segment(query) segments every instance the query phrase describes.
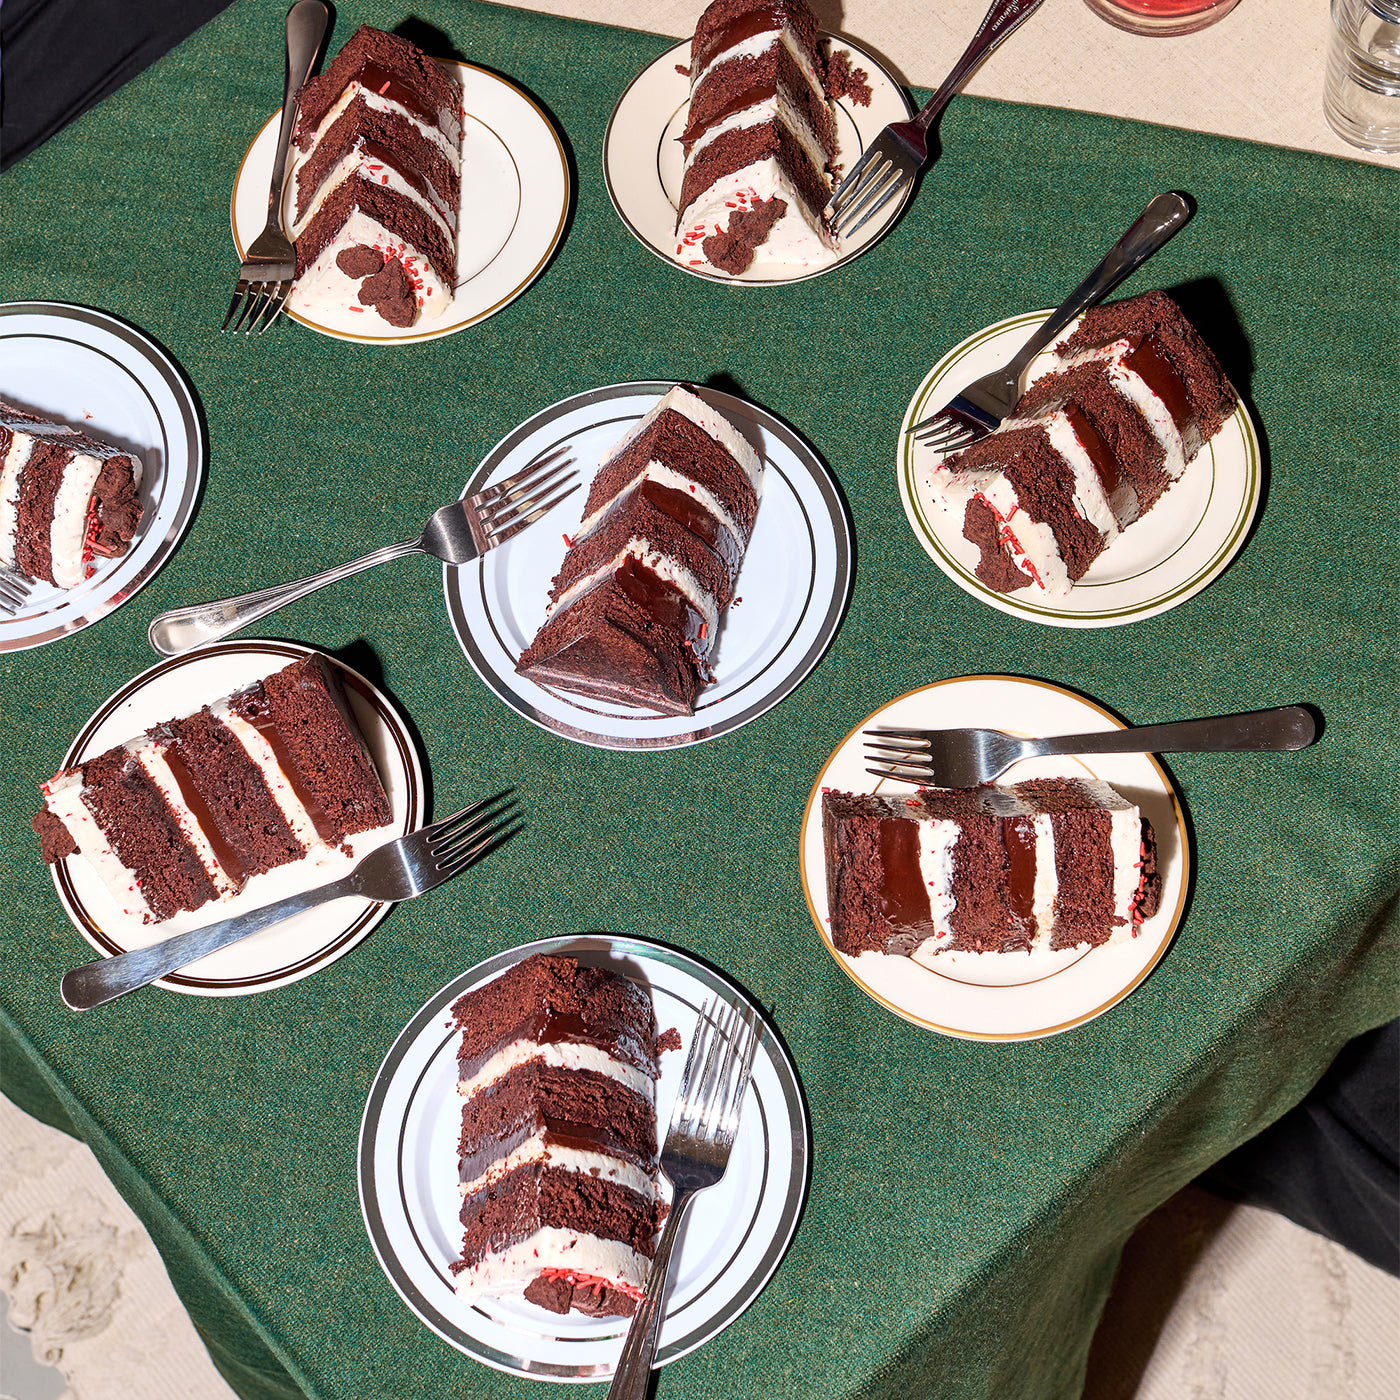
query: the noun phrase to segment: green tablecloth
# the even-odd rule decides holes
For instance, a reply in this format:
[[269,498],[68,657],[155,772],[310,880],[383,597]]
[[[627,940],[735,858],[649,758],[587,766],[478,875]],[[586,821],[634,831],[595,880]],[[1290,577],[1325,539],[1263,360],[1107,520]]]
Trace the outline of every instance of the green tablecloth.
[[[912,209],[880,248],[837,274],[783,289],[744,293],[687,278],[639,248],[611,210],[600,173],[602,132],[617,94],[670,41],[455,0],[430,0],[418,9],[470,59],[515,78],[549,110],[571,149],[579,196],[561,252],[529,294],[469,333],[401,350],[345,344],[289,326],[254,343],[215,334],[233,275],[227,192],[248,141],[274,104],[284,5],[245,0],[0,180],[0,300],[61,299],[117,312],[165,343],[198,387],[211,442],[207,492],[179,553],[133,603],[72,640],[0,660],[5,748],[0,806],[6,1091],[26,1108],[82,1136],[146,1222],[196,1323],[244,1397],[526,1396],[535,1388],[469,1363],[415,1322],[378,1269],[361,1224],[352,1163],[370,1078],[399,1028],[430,993],[483,956],[531,937],[589,927],[664,938],[722,964],[771,1007],[803,1076],[816,1143],[810,1202],[790,1254],[756,1305],[720,1337],[661,1376],[662,1395],[1073,1396],[1121,1243],[1141,1216],[1304,1094],[1345,1039],[1396,1014],[1395,457],[1397,178],[1385,169],[1074,113],[960,98],[943,122],[944,153]],[[417,559],[361,576],[280,614],[270,631],[367,659],[418,725],[441,810],[513,782],[530,812],[529,830],[480,874],[397,910],[366,944],[315,977],[257,997],[211,1001],[149,991],[78,1018],[59,1003],[58,977],[89,951],[62,916],[27,824],[36,791],[96,704],[153,660],[143,634],[154,611],[303,573],[417,527],[510,427],[560,397],[615,380],[722,376],[806,434],[842,483],[859,539],[853,603],[829,654],[795,695],[736,734],[688,750],[627,755],[591,750],[538,731],[489,696],[448,632],[436,567]],[[1155,974],[1108,1016],[1044,1042],[993,1045],[945,1039],[896,1020],[863,995],[821,949],[796,874],[796,827],[814,773],[851,725],[892,696],[940,677],[1016,673],[1074,685],[1135,722],[1311,700],[1328,720],[1322,743],[1301,755],[1174,758],[1199,864],[1185,926]],[[973,328],[1058,298],[1153,192],[1176,187],[1200,201],[1197,219],[1128,288],[1213,283],[1244,331],[1220,348],[1266,443],[1267,491],[1256,530],[1225,576],[1174,612],[1124,628],[1069,632],[1010,619],[975,602],[936,573],[903,521],[893,472],[894,430],[926,367]],[[339,22],[396,25],[402,10],[367,0]],[[345,455],[381,464],[345,475]]]

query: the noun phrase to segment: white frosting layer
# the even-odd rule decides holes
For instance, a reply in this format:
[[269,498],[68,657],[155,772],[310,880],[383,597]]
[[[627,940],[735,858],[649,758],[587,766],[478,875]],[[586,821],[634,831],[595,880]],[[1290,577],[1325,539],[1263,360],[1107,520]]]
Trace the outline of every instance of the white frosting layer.
[[497,1296],[519,1295],[546,1268],[565,1270],[601,1279],[639,1298],[649,1269],[649,1260],[626,1245],[590,1234],[544,1226],[531,1236],[503,1252],[489,1255],[476,1265],[457,1276],[456,1290],[460,1298],[469,1299],[485,1293]]
[[798,141],[818,174],[824,171],[828,156],[805,114],[798,112],[779,87],[772,97],[751,105],[709,128],[695,143],[688,158],[688,162],[694,162],[705,148],[726,133],[761,125],[776,120],[789,130]]
[[1135,927],[1132,920],[1133,903],[1141,883],[1142,851],[1142,835],[1140,814],[1137,807],[1125,806],[1110,812],[1111,842],[1114,864],[1114,917],[1124,923],[1114,926],[1110,942],[1123,942],[1133,936]]
[[348,308],[361,311],[376,322],[380,319],[372,307],[362,305],[357,298],[363,280],[348,278],[335,263],[339,253],[353,247],[368,245],[383,251],[393,247],[413,279],[417,279],[416,296],[421,316],[430,318],[441,315],[451,301],[453,290],[445,286],[424,255],[361,210],[355,209],[343,227],[296,283],[290,301],[294,308],[314,316],[333,310]]
[[650,1203],[658,1198],[656,1184],[651,1175],[635,1165],[605,1153],[547,1144],[542,1133],[529,1138],[504,1157],[497,1159],[479,1177],[458,1186],[463,1197],[474,1194],[520,1167],[544,1160],[551,1168],[595,1176],[632,1190]]
[[81,582],[87,574],[83,553],[88,507],[94,487],[104,465],[102,458],[77,451],[64,469],[59,488],[55,496],[53,517],[50,529],[51,571],[57,586],[71,587]]
[[232,879],[219,863],[212,846],[195,816],[186,803],[175,776],[155,743],[145,736],[127,742],[125,748],[150,778],[160,792],[181,832],[189,843],[221,899],[237,892],[240,884]]
[[634,535],[617,555],[592,572],[575,581],[554,603],[553,610],[556,614],[568,608],[572,603],[611,576],[631,557],[655,574],[684,597],[701,617],[707,629],[706,635],[712,645],[718,629],[718,613],[716,601],[682,562],[662,552],[645,539]]
[[33,434],[14,429],[11,442],[0,469],[0,563],[13,568],[16,562],[15,540],[20,482],[23,469],[31,454],[36,440]]
[[232,710],[229,699],[224,697],[208,706],[213,717],[229,729],[260,773],[274,801],[297,841],[308,852],[323,845],[314,823],[283,770],[271,746],[257,728]]
[[703,238],[727,230],[730,218],[741,204],[748,206],[777,197],[786,203],[786,210],[771,228],[761,247],[764,258],[801,268],[826,262],[837,247],[836,241],[821,222],[820,211],[810,211],[805,201],[795,192],[774,157],[767,157],[725,176],[703,191],[685,210],[677,231],[674,256],[686,265],[697,260],[709,266],[703,252]]
[[604,1050],[588,1044],[565,1042],[540,1044],[528,1038],[510,1043],[490,1059],[469,1079],[458,1081],[458,1094],[466,1098],[520,1065],[536,1061],[548,1067],[570,1070],[586,1070],[605,1075],[651,1102],[654,1092],[653,1081],[644,1072],[617,1059]]
[[406,107],[362,85],[357,79],[349,83],[336,102],[327,112],[317,127],[310,144],[299,159],[303,164],[315,151],[316,147],[335,121],[357,98],[361,98],[370,109],[402,117],[415,127],[425,139],[438,148],[454,170],[460,171],[461,164],[460,143],[460,125],[452,114],[447,114],[447,132],[437,125],[426,123]]
[[919,863],[921,876],[929,893],[930,908],[935,938],[946,938],[951,932],[950,920],[957,903],[952,892],[953,849],[960,834],[960,824],[954,820],[934,819],[919,824]]
[[1165,452],[1163,471],[1174,481],[1179,478],[1187,465],[1182,436],[1165,404],[1143,379],[1123,362],[1132,349],[1125,338],[1105,346],[1084,351],[1070,357],[1061,363],[1064,370],[1095,361],[1106,363],[1111,386],[1129,400],[1142,415]]
[[292,236],[297,238],[324,204],[346,179],[357,178],[393,191],[421,208],[438,227],[449,243],[455,247],[455,213],[428,185],[432,198],[427,198],[411,185],[394,166],[368,159],[357,147],[351,149],[328,174],[303,215],[293,225]]
[[689,494],[700,507],[729,531],[742,547],[744,537],[736,522],[715,496],[705,488],[663,463],[653,460],[617,493],[597,510],[584,519],[575,538],[575,544],[587,538],[608,514],[633,491],[639,488],[644,481],[651,480],[664,487]]
[[83,856],[110,892],[114,900],[125,916],[138,919],[144,923],[153,921],[151,911],[138,886],[134,872],[124,865],[81,799],[82,781],[79,771],[70,771],[56,776],[41,788],[47,809],[63,823]]
[[1035,870],[1032,901],[1032,911],[1035,928],[1032,940],[1032,947],[1048,941],[1054,925],[1056,899],[1058,887],[1052,820],[1050,816],[1042,813],[1034,816],[1033,821]]
[[820,95],[823,91],[822,85],[807,53],[788,25],[784,25],[779,29],[764,31],[721,51],[709,64],[692,74],[691,87],[692,93],[708,75],[727,61],[766,54],[778,41],[782,43],[798,66],[810,86]]
[[1048,598],[1067,596],[1071,585],[1066,566],[1049,525],[1032,519],[1022,508],[1015,487],[1002,471],[990,469],[935,474],[935,484],[940,487],[943,503],[961,518],[967,502],[978,497],[991,508],[997,520],[1002,540],[1008,548],[1015,564],[1043,589]]

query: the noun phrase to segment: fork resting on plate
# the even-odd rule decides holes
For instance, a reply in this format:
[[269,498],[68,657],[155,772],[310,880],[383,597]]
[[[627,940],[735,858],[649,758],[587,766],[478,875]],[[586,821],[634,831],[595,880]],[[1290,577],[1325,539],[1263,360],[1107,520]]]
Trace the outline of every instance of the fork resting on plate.
[[282,210],[288,151],[301,89],[306,81],[328,27],[330,13],[321,0],[299,0],[288,12],[286,23],[286,64],[284,96],[270,184],[267,220],[264,229],[247,249],[229,308],[220,329],[262,334],[281,313],[297,274],[295,249],[284,228]]
[[1038,7],[1042,0],[994,0],[968,47],[941,86],[912,120],[888,124],[842,181],[831,202],[833,231],[843,238],[851,236],[901,191],[928,159],[927,131],[972,72],[1012,31]]
[[393,559],[424,552],[450,564],[469,563],[531,525],[576,488],[573,458],[558,461],[569,449],[563,445],[515,475],[435,511],[417,537],[385,547],[311,577],[212,602],[190,605],[156,615],[148,629],[149,644],[161,655],[172,656],[219,639],[327,585]]
[[519,829],[508,791],[473,804],[429,826],[404,835],[368,853],[349,874],[333,882],[212,925],[173,936],[161,942],[72,968],[59,984],[63,1000],[71,1009],[82,1010],[106,1003],[261,930],[330,900],[352,895],[379,901],[396,902],[412,898],[455,877]]
[[866,770],[877,777],[947,788],[969,788],[993,781],[1015,763],[1034,756],[1100,753],[1292,751],[1309,746],[1318,734],[1313,714],[1304,706],[1294,705],[1261,711],[1069,736],[1022,738],[991,729],[924,730],[883,727],[866,731],[867,757],[885,766]]
[[1054,340],[1075,318],[1094,306],[1158,250],[1189,220],[1195,210],[1185,197],[1175,191],[1156,196],[1091,273],[1065,299],[1008,364],[985,375],[968,385],[938,412],[905,430],[919,434],[915,439],[945,453],[952,453],[990,434],[1011,416],[1021,396],[1021,380],[1032,359]]
[[734,1005],[721,1021],[717,1006],[707,1002],[702,1008],[661,1153],[661,1169],[674,1188],[673,1200],[646,1281],[643,1299],[633,1317],[606,1400],[645,1400],[664,1313],[664,1294],[677,1231],[694,1194],[718,1183],[724,1176],[736,1135],[762,1029],[756,1012]]

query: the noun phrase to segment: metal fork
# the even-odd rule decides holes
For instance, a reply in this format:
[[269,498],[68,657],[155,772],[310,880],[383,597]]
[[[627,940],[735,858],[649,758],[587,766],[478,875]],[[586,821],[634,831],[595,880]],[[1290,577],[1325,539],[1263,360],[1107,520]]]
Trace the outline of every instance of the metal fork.
[[1074,319],[1095,305],[1157,251],[1189,220],[1195,210],[1185,197],[1175,191],[1156,196],[1102,260],[1033,335],[1008,364],[985,375],[964,388],[943,408],[905,431],[918,433],[916,440],[950,454],[988,435],[1012,415],[1021,395],[1021,379],[1032,359],[1054,340]]
[[395,902],[412,898],[453,878],[519,829],[508,791],[479,801],[436,823],[404,835],[370,852],[344,878],[221,922],[171,937],[157,944],[79,966],[66,973],[59,984],[63,1000],[73,1010],[85,1010],[117,998],[265,928],[330,900],[352,895],[379,901]]
[[947,788],[968,788],[991,782],[1020,760],[1043,755],[1172,752],[1241,752],[1301,750],[1318,736],[1314,715],[1304,706],[1293,705],[1254,712],[1086,734],[1035,739],[1018,737],[990,729],[935,730],[886,728],[867,730],[867,757],[886,766],[866,770],[877,777]]
[[[888,124],[843,180],[831,203],[833,231],[843,238],[851,236],[891,200],[928,160],[927,131],[972,72],[1014,29],[1038,7],[1042,0],[995,0],[963,55],[935,94],[912,120]],[[849,222],[864,210],[864,214],[854,223]]]
[[426,553],[450,564],[465,564],[508,540],[539,519],[576,488],[573,458],[557,462],[569,449],[563,445],[512,477],[437,510],[416,537],[385,547],[311,577],[212,602],[190,605],[156,615],[148,629],[149,642],[159,654],[173,656],[223,637],[327,585],[377,565],[414,553]]
[[28,600],[31,584],[28,579],[8,569],[0,567],[0,612],[14,615]]
[[648,1274],[643,1297],[632,1320],[606,1400],[641,1400],[645,1396],[664,1315],[664,1295],[674,1243],[684,1214],[695,1194],[718,1183],[724,1176],[737,1131],[762,1029],[755,1011],[733,1006],[718,1020],[719,1006],[709,1001],[702,1008],[661,1155],[661,1168],[673,1187],[673,1200]]
[[295,121],[298,99],[329,25],[329,10],[320,0],[300,0],[290,8],[286,21],[286,68],[281,118],[270,183],[267,219],[263,230],[248,248],[221,332],[231,329],[262,334],[279,315],[291,290],[296,272],[295,249],[283,226],[282,209],[288,150]]

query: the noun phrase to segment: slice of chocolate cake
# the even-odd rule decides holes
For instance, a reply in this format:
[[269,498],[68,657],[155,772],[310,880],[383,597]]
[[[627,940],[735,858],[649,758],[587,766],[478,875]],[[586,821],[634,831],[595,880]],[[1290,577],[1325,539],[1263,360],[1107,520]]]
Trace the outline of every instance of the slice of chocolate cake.
[[143,471],[141,459],[91,436],[0,402],[0,564],[31,579],[71,589],[92,575],[95,557],[118,557],[125,553],[135,535],[144,511],[137,495]]
[[1208,347],[1165,292],[1156,291],[1091,310],[1055,352],[1056,367],[1033,383],[998,430],[944,461],[933,473],[933,486],[947,508],[962,518],[964,537],[979,547],[978,579],[1000,593],[1033,587],[1047,597],[1063,597],[1125,529],[1147,514],[1234,410],[1237,398]]
[[58,775],[41,786],[45,807],[32,821],[47,862],[79,853],[88,860],[127,916],[155,923],[237,893],[251,876],[320,854],[360,832],[388,824],[391,808],[334,671],[320,655],[312,654],[248,688],[185,717],[167,721]]
[[371,307],[396,327],[412,324],[418,315],[439,316],[453,297],[456,278],[461,166],[462,88],[457,78],[402,37],[362,25],[341,50],[327,72],[304,85],[299,104],[293,233],[297,251],[297,284],[293,304],[303,309],[331,306]]
[[464,1101],[458,1150],[463,1256],[452,1267],[460,1297],[519,1295],[553,1312],[579,1311],[591,1315],[631,1315],[640,1297],[665,1209],[657,1185],[658,1157],[654,1100],[659,1040],[651,1000],[645,991],[606,969],[580,966],[573,957],[536,955],[462,998],[453,1006],[453,1021],[461,1033],[458,1090]]
[[826,57],[819,42],[817,20],[802,0],[714,0],[700,17],[691,47],[689,116],[681,140],[686,159],[678,207],[675,254],[680,262],[736,275],[746,270],[761,247],[763,258],[801,266],[827,260],[837,245],[823,212],[832,195],[831,173],[838,149],[835,110],[828,92]]
[[516,665],[518,673],[544,685],[595,698],[675,714],[693,714],[696,696],[711,677],[708,661],[751,534],[762,487],[763,465],[749,443],[720,413],[685,386],[676,386],[605,456],[591,487],[582,522],[553,584],[548,619]]
[[1008,952],[1095,946],[1133,936],[1139,923],[1156,912],[1160,895],[1154,832],[1139,810],[1099,780],[1060,778],[962,790],[926,789],[911,797],[824,792],[823,821],[830,928],[836,949],[853,957],[867,951],[907,956],[916,951]]

